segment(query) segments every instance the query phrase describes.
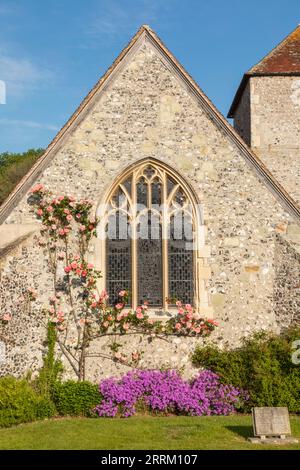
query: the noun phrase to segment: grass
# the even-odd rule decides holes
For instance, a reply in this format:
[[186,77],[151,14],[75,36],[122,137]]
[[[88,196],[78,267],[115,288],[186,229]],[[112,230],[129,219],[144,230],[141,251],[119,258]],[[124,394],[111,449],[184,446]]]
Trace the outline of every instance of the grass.
[[[6,429],[0,429],[0,449],[24,449],[28,450],[49,449],[62,449],[133,450],[143,449],[147,450],[204,449],[300,449],[300,443],[291,445],[254,445],[247,441],[247,437],[252,435],[251,416],[236,415],[227,417],[222,416],[202,417],[158,417],[138,416],[127,419],[91,418],[73,418],[55,419],[21,425]],[[300,438],[300,417],[292,416],[291,421],[293,436]]]

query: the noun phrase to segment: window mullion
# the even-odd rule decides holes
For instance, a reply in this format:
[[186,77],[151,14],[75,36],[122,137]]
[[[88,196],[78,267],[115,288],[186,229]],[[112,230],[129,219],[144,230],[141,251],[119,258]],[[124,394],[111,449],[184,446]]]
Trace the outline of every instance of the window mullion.
[[167,310],[168,304],[166,300],[169,296],[168,269],[168,229],[167,196],[167,179],[166,174],[167,173],[163,172],[162,185],[162,209],[161,213],[162,221],[162,271],[163,277],[162,275],[163,291],[163,306],[164,310]]
[[138,283],[137,279],[138,275],[137,270],[137,196],[136,185],[137,183],[136,172],[133,172],[132,179],[132,221],[131,234],[132,240],[131,238],[132,250],[132,308],[136,310],[137,304],[137,289]]

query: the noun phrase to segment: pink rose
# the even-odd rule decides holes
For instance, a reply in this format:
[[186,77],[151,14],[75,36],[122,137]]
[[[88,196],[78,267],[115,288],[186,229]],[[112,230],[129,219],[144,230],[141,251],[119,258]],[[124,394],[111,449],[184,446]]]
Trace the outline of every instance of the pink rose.
[[137,307],[136,312],[136,314],[138,314],[142,313],[142,308],[141,307]]
[[102,291],[100,295],[100,299],[102,300],[106,300],[110,297],[109,296],[106,289],[102,290]]
[[60,229],[59,228],[58,233],[60,236],[64,236],[65,234],[65,233],[64,229]]
[[36,193],[44,190],[44,186],[42,184],[38,184],[32,188],[30,192],[32,193]]
[[66,214],[70,214],[70,210],[66,208],[65,208],[63,212]]
[[186,304],[185,306],[186,310],[192,310],[192,306],[190,304]]
[[77,269],[78,265],[79,264],[75,261],[73,261],[70,266],[71,266],[72,269]]
[[178,310],[178,314],[181,315],[185,314],[184,313],[184,309],[183,308],[179,308]]
[[182,329],[181,328],[181,324],[180,323],[176,323],[175,325],[175,329],[178,330]]
[[47,212],[51,213],[53,211],[53,207],[51,205],[46,208]]
[[84,225],[80,225],[79,228],[80,231],[83,232],[85,231],[86,227]]
[[138,319],[142,319],[144,317],[143,313],[139,312],[141,313],[137,313],[137,315],[136,315]]
[[95,266],[91,263],[90,262],[87,266],[88,269],[93,269],[94,267]]
[[116,304],[115,308],[118,310],[122,309],[124,305],[121,303],[117,303],[119,304]]
[[176,306],[179,307],[183,306],[182,305],[182,302],[178,300],[176,302]]
[[77,218],[75,219],[80,219],[81,218],[81,214],[79,213],[77,213],[75,217]]
[[66,266],[64,269],[65,272],[68,273],[70,272],[72,268],[70,267],[72,266]]
[[64,195],[63,197],[62,195],[58,197],[59,202],[60,201],[64,200]]
[[123,325],[123,329],[126,331],[128,331],[129,327],[129,323],[124,323]]
[[68,214],[66,217],[66,219],[70,222],[73,218],[71,214]]
[[194,330],[196,334],[199,334],[201,332],[201,328],[200,327],[196,327]]
[[43,214],[43,209],[39,208],[37,211],[37,215],[40,216],[44,215]]

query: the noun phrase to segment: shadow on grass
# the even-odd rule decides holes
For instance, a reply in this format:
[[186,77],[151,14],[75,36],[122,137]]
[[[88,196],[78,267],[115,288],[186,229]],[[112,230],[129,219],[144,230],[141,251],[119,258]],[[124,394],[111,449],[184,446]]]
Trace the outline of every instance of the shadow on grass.
[[245,426],[239,425],[241,426],[236,425],[234,426],[225,426],[225,428],[241,437],[245,438],[246,439],[249,437],[253,437],[253,430],[252,426]]

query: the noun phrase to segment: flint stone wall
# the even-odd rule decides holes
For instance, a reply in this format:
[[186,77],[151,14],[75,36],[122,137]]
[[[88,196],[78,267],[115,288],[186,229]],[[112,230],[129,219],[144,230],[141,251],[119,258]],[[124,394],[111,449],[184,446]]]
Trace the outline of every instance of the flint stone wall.
[[[68,193],[80,198],[89,198],[95,202],[95,209],[114,180],[125,168],[143,158],[152,157],[162,161],[179,171],[196,191],[202,206],[206,228],[206,245],[211,253],[205,276],[205,293],[210,307],[207,311],[221,324],[211,339],[222,347],[235,347],[244,336],[261,329],[277,330],[282,323],[277,317],[278,295],[283,293],[274,285],[285,281],[278,274],[280,260],[276,246],[276,234],[286,234],[291,226],[297,232],[298,226],[241,155],[228,136],[221,131],[180,80],[168,67],[151,45],[146,43],[137,52],[97,99],[89,111],[67,135],[48,167],[38,180],[57,194]],[[49,279],[42,250],[37,245],[34,234],[1,259],[1,312],[8,311],[14,315],[9,333],[16,344],[9,346],[7,364],[0,366],[0,372],[21,375],[30,368],[38,369],[41,364],[43,349],[42,341],[45,334],[40,317],[41,306],[47,302]],[[170,343],[146,343],[140,348],[146,350],[142,361],[151,367],[170,364],[179,368],[184,367],[187,374],[194,373],[188,357],[196,342],[179,338]],[[90,356],[88,360],[88,377],[94,380],[126,370],[125,366],[114,366],[110,361]],[[35,220],[25,196],[7,219],[5,224],[32,224]],[[16,302],[25,287],[33,285],[38,291],[40,300],[29,315]],[[286,267],[300,262],[297,257],[290,255],[285,257]],[[94,343],[91,348],[91,354],[100,352],[104,344]],[[131,350],[135,348],[134,342],[128,336],[126,349]],[[294,302],[285,317],[294,316]],[[67,368],[66,375],[73,375]]]

